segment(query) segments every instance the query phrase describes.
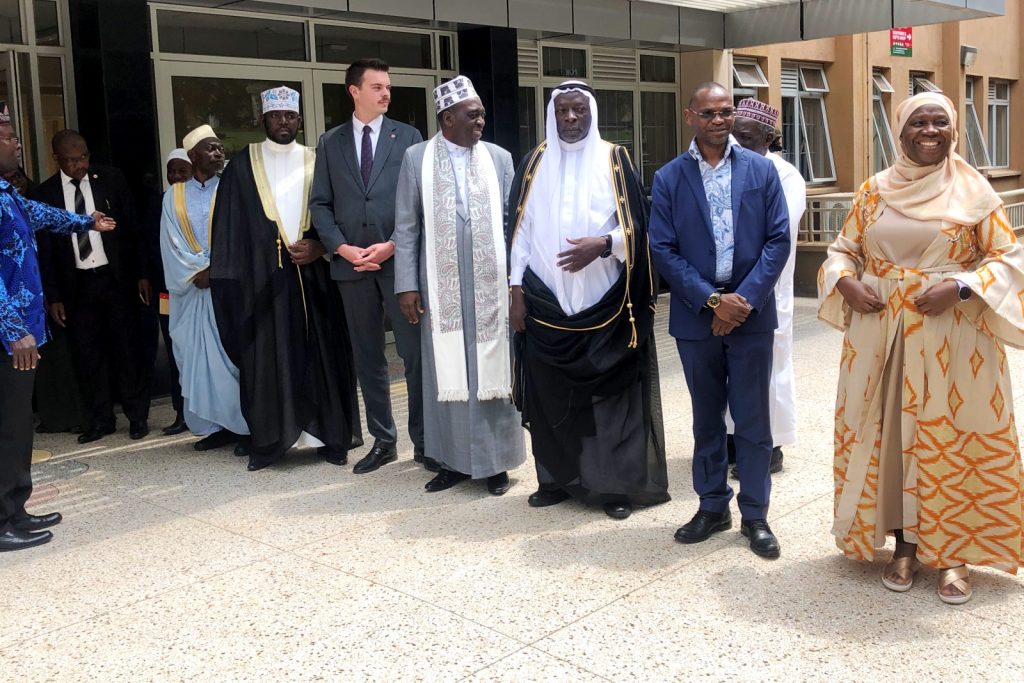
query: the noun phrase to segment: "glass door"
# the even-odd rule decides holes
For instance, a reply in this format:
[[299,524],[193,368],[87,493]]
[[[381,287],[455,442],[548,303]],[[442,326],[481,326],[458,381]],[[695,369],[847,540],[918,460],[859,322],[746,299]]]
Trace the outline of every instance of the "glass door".
[[308,98],[313,89],[312,70],[297,68],[271,68],[242,65],[203,64],[201,70],[195,62],[156,62],[161,157],[180,145],[184,135],[199,125],[209,124],[223,141],[228,159],[251,143],[264,141],[265,134],[260,121],[262,112],[260,93],[267,89],[284,85],[299,91],[303,122],[297,139],[301,144],[316,145],[316,132],[320,127],[317,108]]
[[[418,129],[425,139],[436,133],[436,120],[432,96],[432,91],[436,84],[434,76],[406,75],[391,73],[391,101],[387,116],[397,121],[408,124]],[[344,83],[344,71],[318,70],[315,74],[317,105],[323,125],[322,133],[350,120],[353,113],[353,103]]]

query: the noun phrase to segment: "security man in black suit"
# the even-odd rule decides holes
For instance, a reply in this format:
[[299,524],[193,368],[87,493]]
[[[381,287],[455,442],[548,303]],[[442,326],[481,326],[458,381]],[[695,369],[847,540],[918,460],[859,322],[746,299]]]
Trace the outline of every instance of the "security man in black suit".
[[331,273],[341,292],[353,349],[356,370],[366,409],[368,431],[376,440],[371,450],[352,470],[358,474],[370,472],[397,459],[397,429],[392,413],[385,343],[384,314],[390,319],[398,352],[403,360],[408,391],[409,433],[414,445],[414,460],[435,472],[439,465],[423,451],[422,378],[419,331],[402,316],[394,290],[393,241],[396,190],[405,149],[423,140],[419,130],[386,117],[391,89],[387,63],[377,59],[365,59],[354,62],[346,71],[346,86],[355,103],[353,119],[325,133],[319,141],[309,206],[316,231],[331,257]]
[[85,139],[76,130],[59,131],[52,140],[53,157],[61,169],[33,191],[32,198],[69,211],[87,214],[99,210],[117,220],[118,231],[49,238],[40,250],[41,269],[52,322],[69,330],[77,372],[92,415],[92,425],[78,437],[79,444],[91,443],[115,431],[112,377],[116,377],[122,407],[129,420],[129,438],[140,439],[148,435],[148,369],[141,367],[141,353],[134,341],[134,326],[138,324],[141,307],[149,305],[152,293],[146,270],[146,260],[139,240],[133,199],[122,173],[114,168],[90,165],[89,151]]

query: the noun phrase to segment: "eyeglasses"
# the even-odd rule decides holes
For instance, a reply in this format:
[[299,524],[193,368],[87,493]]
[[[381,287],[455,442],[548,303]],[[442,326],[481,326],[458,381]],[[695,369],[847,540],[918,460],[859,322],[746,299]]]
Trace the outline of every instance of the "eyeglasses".
[[0,140],[13,144],[19,144],[21,139],[17,136],[0,136]]
[[733,108],[726,108],[721,110],[704,110],[694,113],[702,119],[707,121],[711,121],[720,116],[722,119],[727,120],[733,118],[735,115],[736,110]]

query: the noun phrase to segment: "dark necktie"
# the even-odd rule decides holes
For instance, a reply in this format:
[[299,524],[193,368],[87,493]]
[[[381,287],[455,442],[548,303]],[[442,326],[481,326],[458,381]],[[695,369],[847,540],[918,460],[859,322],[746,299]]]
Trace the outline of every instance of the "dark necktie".
[[373,164],[373,151],[371,137],[371,126],[364,126],[361,144],[360,169],[361,174],[364,185],[364,188],[368,188]]
[[[79,251],[79,259],[84,261],[92,253],[92,247],[90,239],[89,231],[76,234]],[[80,187],[81,179],[71,179],[70,181],[75,189],[74,202],[75,208],[75,212],[82,215],[86,215],[86,207],[84,195]]]

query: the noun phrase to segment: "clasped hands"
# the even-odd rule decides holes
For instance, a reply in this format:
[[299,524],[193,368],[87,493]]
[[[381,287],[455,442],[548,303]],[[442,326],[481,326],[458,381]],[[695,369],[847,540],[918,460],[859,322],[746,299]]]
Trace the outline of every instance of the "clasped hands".
[[382,264],[394,255],[395,244],[389,240],[381,243],[372,244],[364,248],[347,244],[339,246],[336,253],[353,265],[356,272],[364,272],[377,271],[381,269]]
[[[913,304],[922,315],[929,316],[940,315],[959,302],[959,284],[956,280],[950,279],[934,284],[913,300]],[[855,311],[862,314],[879,313],[885,309],[885,303],[881,301],[871,286],[851,276],[845,276],[837,282],[836,287],[848,305]]]
[[713,309],[712,331],[714,336],[726,336],[745,321],[754,309],[743,296],[737,293],[721,294],[719,305]]

